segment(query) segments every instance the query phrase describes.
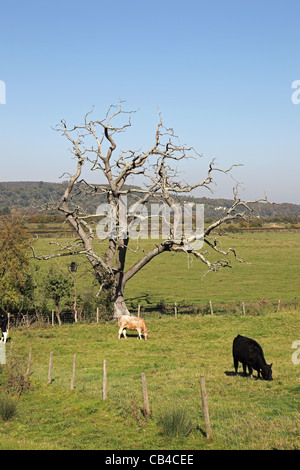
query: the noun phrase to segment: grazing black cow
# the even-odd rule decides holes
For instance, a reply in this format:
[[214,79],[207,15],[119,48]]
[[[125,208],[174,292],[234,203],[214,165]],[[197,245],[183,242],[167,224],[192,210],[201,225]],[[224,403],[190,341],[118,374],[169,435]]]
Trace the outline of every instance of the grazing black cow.
[[264,380],[272,380],[272,364],[268,365],[265,360],[263,351],[261,347],[255,340],[239,335],[233,340],[233,357],[234,361],[235,373],[237,374],[238,367],[238,363],[242,362],[244,375],[246,375],[246,367],[248,367],[249,373],[251,378],[253,378],[252,373],[254,368],[258,372],[257,378],[260,378],[260,371]]
[[8,326],[8,315],[5,313],[0,313],[0,328],[2,333],[1,336],[1,342],[7,343],[6,342],[7,334],[8,334],[7,330]]

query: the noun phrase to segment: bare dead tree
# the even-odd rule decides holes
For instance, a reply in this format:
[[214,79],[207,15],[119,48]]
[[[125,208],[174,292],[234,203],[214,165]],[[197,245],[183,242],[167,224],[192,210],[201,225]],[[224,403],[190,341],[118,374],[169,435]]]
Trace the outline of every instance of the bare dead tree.
[[[72,255],[85,255],[93,269],[94,274],[99,284],[99,292],[104,289],[111,290],[114,307],[114,319],[123,314],[129,314],[124,297],[126,283],[154,258],[164,252],[188,253],[198,259],[207,266],[208,270],[215,271],[223,267],[231,267],[228,256],[231,252],[238,262],[244,262],[237,255],[234,247],[225,251],[221,249],[218,240],[213,234],[222,224],[233,219],[252,217],[253,211],[253,204],[260,201],[270,202],[265,198],[254,201],[242,201],[235,186],[233,205],[219,218],[207,227],[202,234],[204,249],[195,244],[198,234],[194,233],[187,236],[181,232],[179,237],[175,226],[175,219],[181,226],[179,196],[190,193],[197,188],[210,188],[214,182],[214,175],[218,172],[230,174],[235,164],[227,169],[217,168],[214,160],[209,163],[207,172],[198,183],[191,185],[182,181],[176,169],[177,162],[193,158],[201,158],[194,148],[181,145],[173,130],[164,126],[160,112],[153,145],[148,151],[127,150],[116,154],[116,137],[131,126],[131,119],[134,111],[124,111],[124,104],[121,100],[117,106],[111,106],[103,120],[90,120],[92,110],[85,115],[83,124],[69,128],[64,120],[54,129],[70,142],[73,155],[77,165],[73,175],[69,175],[67,188],[56,208],[62,213],[79,237],[79,241],[63,245],[55,242],[57,249],[48,255],[37,255],[33,249],[34,257],[41,259]],[[169,235],[157,244],[147,253],[143,252],[139,260],[128,268],[125,263],[129,247],[130,236],[129,223],[141,221],[142,208],[151,202],[162,203],[172,211],[172,217],[169,221]],[[79,189],[97,195],[105,195],[108,209],[113,213],[115,223],[114,228],[108,235],[105,255],[99,254],[96,247],[98,214],[88,214],[81,208],[73,203],[71,195]],[[82,167],[89,164],[91,171],[99,171],[104,176],[105,184],[92,185],[82,178]],[[136,199],[132,209],[125,214],[125,224],[122,210],[123,198],[129,195]],[[144,181],[143,187],[126,186],[128,179],[137,175],[143,175]],[[216,261],[210,261],[210,255],[215,251],[222,257]],[[152,216],[147,213],[145,220]],[[139,217],[135,211],[139,208]],[[159,215],[161,221],[164,215]]]

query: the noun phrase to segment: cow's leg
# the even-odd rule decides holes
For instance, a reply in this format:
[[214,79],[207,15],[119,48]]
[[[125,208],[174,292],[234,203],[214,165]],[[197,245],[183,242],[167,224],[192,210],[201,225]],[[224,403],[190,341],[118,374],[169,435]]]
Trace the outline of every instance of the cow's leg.
[[9,333],[5,332],[3,334],[4,343],[6,343],[7,335]]
[[246,370],[247,366],[246,363],[242,363],[243,368],[243,372],[244,376],[247,376],[247,371]]
[[253,379],[253,374],[252,376],[253,372],[253,368],[252,367],[248,365],[249,375],[250,373],[250,378]]
[[234,363],[235,373],[237,376],[238,368],[238,360],[234,359]]
[[123,331],[123,335],[125,339],[127,339],[126,332],[126,328],[124,328]]
[[118,335],[118,339],[120,339],[123,329],[122,330],[122,326],[119,330]]
[[137,329],[138,335],[138,339],[142,340],[140,339],[142,339],[141,334],[141,330],[139,329]]

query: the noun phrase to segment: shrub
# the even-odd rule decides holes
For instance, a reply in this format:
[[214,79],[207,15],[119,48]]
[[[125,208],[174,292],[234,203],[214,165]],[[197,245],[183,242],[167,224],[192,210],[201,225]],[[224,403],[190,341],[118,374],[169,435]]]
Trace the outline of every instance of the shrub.
[[23,362],[21,358],[13,358],[9,365],[6,368],[2,378],[2,383],[5,392],[9,395],[20,397],[24,390],[30,390],[30,378],[29,374],[26,378],[24,371],[24,366]]
[[11,417],[15,416],[17,404],[16,406],[16,401],[11,398],[7,396],[5,396],[0,399],[0,414],[3,420],[6,421],[13,418]]
[[[157,305],[157,309],[163,314],[170,314],[170,307],[165,300],[161,300]],[[174,312],[174,309],[173,310]]]
[[173,407],[165,410],[161,412],[158,418],[158,424],[162,429],[164,434],[170,437],[185,437],[189,435],[192,430],[192,422],[188,416],[186,410],[182,408],[178,407]]

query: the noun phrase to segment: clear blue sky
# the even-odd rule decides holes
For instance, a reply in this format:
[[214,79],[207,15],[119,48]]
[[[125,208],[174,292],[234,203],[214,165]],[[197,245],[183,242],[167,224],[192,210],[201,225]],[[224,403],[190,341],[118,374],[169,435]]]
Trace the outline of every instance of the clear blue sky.
[[[199,162],[190,161],[184,168],[183,179],[194,182],[203,177],[211,158],[216,157],[220,167],[242,162],[244,166],[234,171],[234,176],[243,183],[242,198],[263,197],[265,190],[272,201],[300,203],[300,106],[292,103],[292,82],[300,79],[300,2],[296,0],[217,0],[101,1],[28,1],[3,2],[1,6],[0,47],[0,80],[6,84],[6,104],[0,104],[0,181],[42,180],[57,181],[63,172],[73,170],[74,164],[64,139],[51,129],[64,117],[70,125],[81,123],[85,113],[95,104],[94,118],[102,118],[108,106],[121,98],[126,100],[129,109],[139,109],[133,120],[132,130],[121,140],[124,147],[145,148],[153,143],[158,106],[167,125],[173,127],[183,143],[194,146],[205,157]],[[229,178],[220,178],[215,196],[231,197],[234,181]],[[97,181],[94,172],[91,181]]]

